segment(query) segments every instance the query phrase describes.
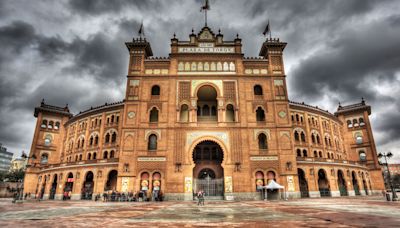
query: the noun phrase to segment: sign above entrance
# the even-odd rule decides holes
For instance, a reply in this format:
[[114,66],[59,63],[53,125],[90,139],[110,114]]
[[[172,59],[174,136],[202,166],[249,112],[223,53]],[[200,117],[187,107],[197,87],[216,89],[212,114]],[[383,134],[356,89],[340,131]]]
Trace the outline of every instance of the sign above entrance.
[[250,159],[252,161],[269,161],[278,160],[278,157],[276,156],[251,156]]
[[235,53],[235,51],[234,47],[204,47],[198,46],[200,47],[179,47],[178,49],[178,53]]
[[166,161],[166,158],[164,157],[138,157],[138,161]]

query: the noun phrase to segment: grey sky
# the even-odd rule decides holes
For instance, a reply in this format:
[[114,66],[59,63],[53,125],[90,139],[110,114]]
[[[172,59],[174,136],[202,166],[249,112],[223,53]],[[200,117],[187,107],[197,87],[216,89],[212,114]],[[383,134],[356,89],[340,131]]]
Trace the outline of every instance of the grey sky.
[[[173,1],[139,0],[84,0],[58,1],[2,0],[0,4],[0,116],[0,142],[14,152],[29,151],[31,144],[35,122],[33,111],[43,97],[49,103],[62,106],[68,103],[74,113],[98,105],[123,99],[128,56],[124,43],[136,35],[140,24],[143,19],[146,37],[150,40],[154,56],[168,56],[170,39],[175,32],[179,39],[186,40],[193,27],[197,33],[203,25],[203,14],[199,12],[202,1],[186,0]],[[334,112],[340,100],[343,104],[359,102],[362,96],[372,107],[371,119],[378,151],[391,151],[396,154],[396,160],[400,161],[400,36],[400,5],[398,1],[370,0],[306,0],[300,1],[210,0],[209,25],[216,33],[220,27],[225,39],[232,40],[238,34],[242,38],[245,56],[257,56],[264,38],[261,34],[269,18],[273,36],[289,43],[284,53],[290,99],[316,105]]]

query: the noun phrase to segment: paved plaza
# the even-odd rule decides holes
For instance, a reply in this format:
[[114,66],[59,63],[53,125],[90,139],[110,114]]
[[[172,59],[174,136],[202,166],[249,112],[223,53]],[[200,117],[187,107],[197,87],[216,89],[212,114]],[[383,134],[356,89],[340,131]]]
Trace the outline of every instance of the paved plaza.
[[199,206],[194,202],[117,202],[71,201],[59,201],[25,202],[21,204],[12,204],[10,200],[0,200],[0,227],[113,227],[193,227],[197,226],[206,227],[216,226],[221,227],[400,227],[400,202],[385,202],[383,198],[373,197],[357,198],[338,198],[304,199],[285,201],[243,201],[239,202],[219,201],[208,201],[205,206]]

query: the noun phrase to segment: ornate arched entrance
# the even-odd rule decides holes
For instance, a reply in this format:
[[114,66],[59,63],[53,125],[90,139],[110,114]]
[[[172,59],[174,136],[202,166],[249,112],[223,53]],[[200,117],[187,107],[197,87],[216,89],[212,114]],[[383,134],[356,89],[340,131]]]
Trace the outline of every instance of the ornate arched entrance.
[[357,195],[361,195],[359,186],[356,175],[355,171],[353,171],[352,174],[352,180],[353,188],[356,196]]
[[51,186],[49,198],[50,200],[54,200],[55,198],[55,197],[57,186],[58,175],[56,174],[54,174],[53,179],[52,185]]
[[205,196],[219,197],[223,197],[224,193],[224,171],[222,165],[223,157],[224,157],[222,148],[216,143],[210,140],[206,140],[197,144],[193,151],[193,161],[195,165],[193,169],[193,175],[194,183],[193,190],[195,193],[201,190],[205,192]]
[[81,199],[87,200],[91,200],[92,198],[94,183],[94,176],[92,171],[89,171],[86,175],[85,180],[83,184]]
[[305,173],[302,169],[298,168],[298,177],[300,189],[301,196],[302,198],[309,197],[309,193],[307,179],[306,181]]
[[343,173],[341,170],[338,170],[338,184],[340,195],[341,196],[348,196],[346,181],[345,181]]
[[318,185],[321,198],[322,197],[330,197],[331,195],[329,182],[327,178],[327,176],[325,170],[321,169],[318,172]]

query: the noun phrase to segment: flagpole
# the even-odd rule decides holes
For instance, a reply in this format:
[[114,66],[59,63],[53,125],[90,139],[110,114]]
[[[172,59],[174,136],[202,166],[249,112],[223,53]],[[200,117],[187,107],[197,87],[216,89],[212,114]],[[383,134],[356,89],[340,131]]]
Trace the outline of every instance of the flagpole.
[[205,9],[205,27],[207,27],[207,9]]

